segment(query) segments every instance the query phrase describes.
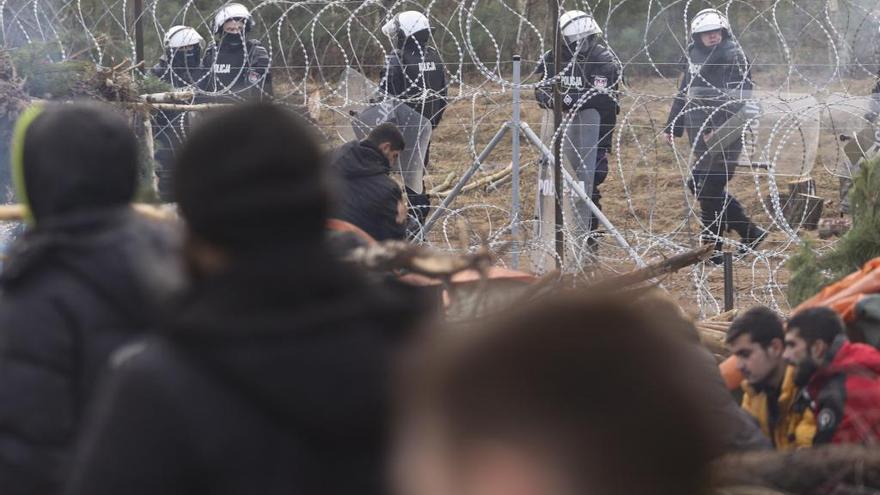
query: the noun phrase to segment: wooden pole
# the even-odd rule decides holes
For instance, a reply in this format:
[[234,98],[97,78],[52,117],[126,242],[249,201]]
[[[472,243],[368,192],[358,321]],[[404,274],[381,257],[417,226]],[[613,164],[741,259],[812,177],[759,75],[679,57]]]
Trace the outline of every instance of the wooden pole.
[[[562,121],[562,101],[559,80],[553,83],[554,131],[553,149],[554,167],[554,185],[556,198],[555,219],[555,240],[557,269],[561,269],[564,261],[564,243],[563,220],[564,191],[563,183],[561,153],[562,137],[559,133]],[[556,0],[549,0],[550,17],[553,26],[554,38],[554,69],[553,73],[554,77],[560,70],[561,56],[561,33],[559,27],[559,6]]]
[[134,25],[135,35],[135,64],[141,64],[140,69],[142,73],[145,72],[143,63],[145,59],[144,54],[143,17],[143,0],[133,0]]

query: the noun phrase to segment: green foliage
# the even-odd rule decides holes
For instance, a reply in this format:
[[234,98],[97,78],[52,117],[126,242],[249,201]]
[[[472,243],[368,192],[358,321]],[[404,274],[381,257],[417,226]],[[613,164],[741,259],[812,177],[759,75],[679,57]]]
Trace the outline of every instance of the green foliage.
[[850,192],[850,200],[853,216],[853,228],[842,237],[834,250],[818,258],[809,245],[805,244],[800,253],[790,259],[788,266],[793,275],[788,290],[789,303],[796,304],[816,293],[820,288],[857,270],[866,262],[880,255],[880,156],[862,165],[859,175],[855,177],[853,186]]
[[149,94],[167,92],[171,91],[174,89],[172,85],[165,81],[156,77],[153,75],[148,73],[147,75],[137,80],[140,95],[141,94]]
[[797,253],[788,260],[787,266],[792,274],[787,291],[787,299],[792,308],[819,292],[821,288],[832,281],[819,267],[816,254],[811,243],[805,242]]

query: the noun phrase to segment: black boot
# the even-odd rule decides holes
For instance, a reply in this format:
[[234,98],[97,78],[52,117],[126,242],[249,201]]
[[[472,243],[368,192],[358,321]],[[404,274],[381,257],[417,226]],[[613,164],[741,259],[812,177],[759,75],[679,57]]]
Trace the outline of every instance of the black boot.
[[755,251],[759,246],[768,236],[769,232],[750,222],[745,232],[742,236],[741,242],[745,245],[738,248],[739,254],[746,254],[750,251]]

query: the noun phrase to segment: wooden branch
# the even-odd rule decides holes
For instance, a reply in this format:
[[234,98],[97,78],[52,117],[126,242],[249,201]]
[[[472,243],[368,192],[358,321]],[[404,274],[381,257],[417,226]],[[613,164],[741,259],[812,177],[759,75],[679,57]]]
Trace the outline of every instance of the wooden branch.
[[450,172],[441,184],[431,189],[428,193],[428,195],[437,195],[446,190],[450,188],[453,184],[455,177],[455,172]]
[[[131,207],[139,213],[149,218],[160,220],[170,220],[175,218],[175,214],[169,210],[155,205],[144,203],[134,203]],[[23,221],[25,209],[22,204],[10,204],[8,205],[0,205],[0,222],[7,221]]]
[[491,256],[487,249],[482,248],[473,253],[466,254],[448,253],[433,250],[401,241],[388,241],[355,249],[346,257],[346,261],[356,263],[367,269],[381,271],[405,270],[412,273],[434,278],[446,278],[463,271],[470,270],[476,270],[482,272],[491,264]]
[[172,92],[157,93],[141,95],[140,99],[147,103],[188,103],[194,98],[195,94],[193,91],[170,91]]
[[762,451],[728,455],[714,462],[713,467],[714,478],[719,486],[756,485],[791,493],[834,492],[833,487],[841,484],[880,489],[880,449],[858,445],[856,444],[823,446],[789,452]]
[[166,103],[129,102],[124,102],[123,105],[142,110],[175,111],[187,112],[188,111],[204,111],[229,107],[233,104],[221,103],[184,104]]
[[[468,184],[462,188],[461,193],[465,193],[493,182],[505,176],[510,174],[513,166],[509,165],[508,166],[492,174],[485,176],[478,180]],[[452,191],[444,191],[435,193],[432,191],[428,195],[438,197],[446,197]]]
[[653,279],[661,275],[672,273],[707,259],[711,256],[714,246],[708,243],[706,246],[654,263],[646,267],[603,280],[591,285],[590,288],[594,290],[616,290]]

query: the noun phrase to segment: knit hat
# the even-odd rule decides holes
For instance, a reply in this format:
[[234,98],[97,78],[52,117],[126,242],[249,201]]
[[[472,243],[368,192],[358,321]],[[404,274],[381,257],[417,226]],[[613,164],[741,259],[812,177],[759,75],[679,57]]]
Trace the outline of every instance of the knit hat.
[[253,250],[284,243],[317,241],[322,238],[329,205],[329,189],[324,174],[324,154],[311,127],[303,118],[281,107],[265,103],[249,103],[213,114],[195,128],[179,152],[174,172],[175,193],[180,211],[192,232],[205,240],[235,251]]
[[138,166],[138,148],[137,141],[126,119],[107,105],[90,102],[69,104],[53,104],[27,109],[18,123],[13,137],[12,156],[13,175],[17,196],[28,208],[28,221],[35,221],[85,210],[94,210],[123,205],[132,200],[136,190]]

